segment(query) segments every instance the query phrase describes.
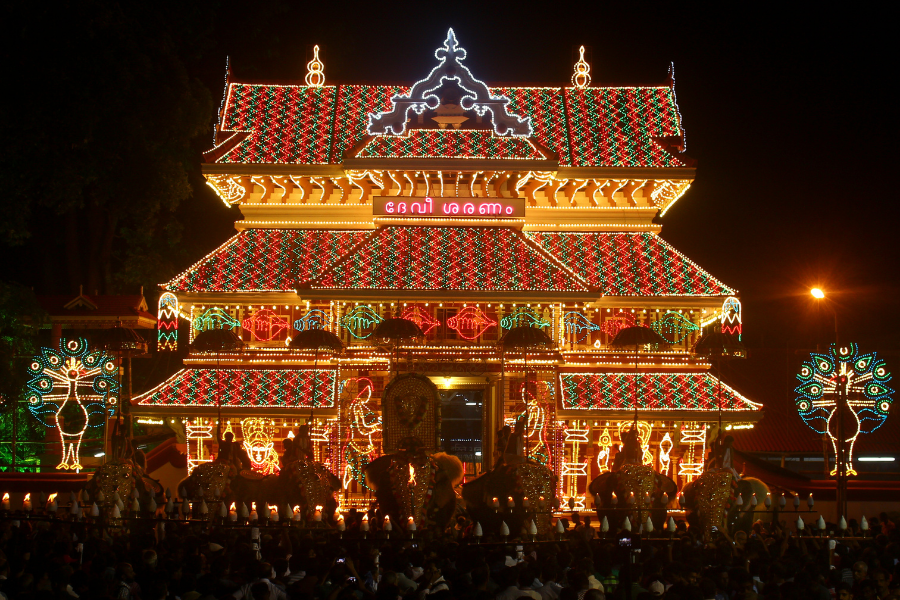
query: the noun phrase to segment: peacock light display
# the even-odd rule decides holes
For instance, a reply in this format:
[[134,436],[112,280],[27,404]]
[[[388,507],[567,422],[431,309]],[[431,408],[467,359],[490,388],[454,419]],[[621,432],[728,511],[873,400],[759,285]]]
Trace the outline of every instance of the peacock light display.
[[80,448],[84,434],[91,427],[99,427],[103,425],[105,409],[113,410],[118,402],[119,385],[116,379],[116,361],[102,350],[90,350],[87,340],[82,337],[60,341],[59,350],[43,347],[40,354],[35,356],[29,366],[29,374],[33,377],[26,385],[26,403],[32,415],[45,426],[58,429],[62,447],[62,457],[57,469],[78,471],[83,468],[80,459]]
[[[842,378],[846,376],[847,404],[844,420],[844,441],[849,444],[847,455],[847,474],[856,475],[852,460],[855,441],[859,433],[870,433],[882,425],[886,419],[892,402],[891,396],[895,391],[886,385],[892,378],[885,361],[877,358],[876,353],[860,354],[857,344],[839,345],[831,344],[828,354],[810,353],[811,360],[803,363],[797,378],[801,384],[794,389],[798,396],[795,401],[799,414],[810,428],[821,434],[827,434],[832,443],[836,457],[838,450],[838,386]],[[836,467],[830,474],[836,474]]]

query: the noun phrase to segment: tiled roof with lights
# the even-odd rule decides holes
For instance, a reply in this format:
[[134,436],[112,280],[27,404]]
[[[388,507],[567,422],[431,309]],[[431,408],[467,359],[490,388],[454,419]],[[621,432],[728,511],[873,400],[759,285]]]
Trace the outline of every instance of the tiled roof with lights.
[[223,292],[292,291],[296,282],[309,280],[318,276],[326,266],[331,265],[354,246],[363,240],[370,232],[354,230],[339,230],[249,229],[239,233],[199,262],[163,286],[167,290],[177,292]]
[[664,86],[640,88],[590,88],[565,90],[567,112],[570,124],[569,144],[572,152],[571,166],[676,167],[685,166],[683,162],[664,149],[654,138],[679,137],[682,133],[672,88]]
[[423,130],[410,130],[405,136],[378,136],[369,141],[360,152],[356,154],[356,158],[456,158],[545,160],[545,158],[528,140],[520,137],[497,137],[488,131],[480,130],[427,129]]
[[525,235],[542,246],[546,251],[558,259],[605,296],[710,296],[733,295],[735,291],[712,276],[659,237],[650,233],[623,233],[601,232],[579,233],[529,232]]
[[506,227],[412,227],[392,226],[379,229],[369,239],[310,284],[313,289],[524,291],[587,292],[589,287],[516,231]]
[[231,368],[213,369],[199,368],[181,370],[164,382],[145,393],[135,397],[134,402],[137,406],[168,407],[173,408],[186,407],[195,408],[220,406],[224,409],[243,409],[328,408],[334,406],[335,371],[325,369],[282,369],[235,369]]
[[583,410],[631,411],[635,409],[635,398],[638,410],[653,411],[679,410],[684,411],[718,411],[720,401],[722,411],[759,411],[762,406],[749,400],[708,373],[569,373],[561,375],[562,409]]
[[[220,127],[220,146],[207,154],[207,160],[223,163],[255,164],[341,164],[367,136],[368,114],[390,110],[392,95],[409,93],[406,86],[339,85],[316,88],[301,86],[232,83],[228,86]],[[680,167],[686,164],[661,144],[659,139],[680,137],[683,133],[673,90],[667,86],[645,87],[535,88],[495,87],[490,92],[510,98],[509,112],[522,117],[530,117],[533,129],[532,140],[558,155],[560,166],[587,167]],[[384,147],[374,146],[358,157],[390,155],[407,157],[506,158],[501,154],[528,150],[517,142],[483,139],[480,133],[461,136],[453,153],[449,154],[439,144],[421,143],[402,137],[383,142]],[[439,140],[441,135],[429,133],[422,140]]]
[[249,132],[248,136],[218,158],[219,163],[275,163],[298,164],[325,164],[330,162],[331,117],[335,111],[336,87],[253,85],[235,83],[229,86],[221,127],[222,131]]

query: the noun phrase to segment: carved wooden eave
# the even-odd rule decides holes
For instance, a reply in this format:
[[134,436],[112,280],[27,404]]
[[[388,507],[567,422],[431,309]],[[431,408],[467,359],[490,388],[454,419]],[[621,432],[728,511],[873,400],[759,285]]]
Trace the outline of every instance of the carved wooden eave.
[[511,169],[511,161],[487,161],[492,163],[501,162],[504,169],[472,169],[473,161],[446,160],[442,168],[374,169],[329,169],[280,165],[281,169],[244,169],[223,173],[221,168],[205,170],[208,183],[227,205],[239,204],[246,220],[237,228],[335,226],[370,228],[375,226],[371,213],[372,197],[377,196],[404,196],[524,198],[527,202],[526,229],[577,230],[608,229],[658,231],[660,226],[652,224],[653,217],[664,212],[686,192],[692,182],[693,169],[566,169],[542,171]]

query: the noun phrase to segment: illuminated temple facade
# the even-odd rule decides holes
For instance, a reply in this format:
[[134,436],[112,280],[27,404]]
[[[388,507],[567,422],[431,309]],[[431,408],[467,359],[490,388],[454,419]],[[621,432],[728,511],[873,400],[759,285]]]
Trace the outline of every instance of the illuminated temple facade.
[[[246,344],[242,351],[189,355],[176,375],[135,399],[134,413],[146,421],[161,419],[184,424],[190,468],[214,456],[213,427],[219,409],[236,437],[280,453],[282,437],[309,422],[316,455],[345,480],[345,503],[366,501],[360,467],[382,451],[381,395],[394,373],[417,372],[433,380],[441,396],[440,445],[464,461],[469,478],[490,468],[496,458],[498,430],[527,413],[528,453],[555,470],[563,503],[589,508],[586,483],[611,467],[621,433],[637,415],[646,461],[682,485],[700,473],[720,407],[728,427],[749,427],[761,417],[760,407],[710,374],[710,362],[691,353],[701,333],[722,328],[740,334],[740,304],[736,292],[663,240],[654,221],[687,192],[695,175],[694,162],[683,155],[683,130],[672,81],[645,87],[591,86],[588,64],[580,60],[569,87],[488,87],[471,73],[478,58],[468,60],[452,34],[436,53],[435,69],[414,85],[325,85],[321,61],[311,61],[305,86],[227,82],[214,148],[205,154],[203,174],[226,205],[237,205],[243,215],[231,239],[166,284],[160,301],[159,350],[171,350],[209,328],[232,328]],[[398,315],[415,321],[425,333],[425,341],[388,349],[370,337],[379,322]],[[557,344],[553,349],[502,352],[497,343],[505,331],[524,324],[544,330]],[[298,330],[327,328],[347,345],[343,354],[294,350],[287,345]],[[609,344],[622,327],[649,326],[671,343],[667,346],[613,350]]]

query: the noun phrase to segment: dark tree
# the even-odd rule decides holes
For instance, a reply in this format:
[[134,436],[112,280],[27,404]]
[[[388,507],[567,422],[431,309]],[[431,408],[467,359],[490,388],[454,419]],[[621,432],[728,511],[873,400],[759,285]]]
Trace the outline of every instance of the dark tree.
[[6,90],[2,97],[0,175],[6,217],[0,224],[0,244],[15,247],[26,265],[13,265],[41,272],[40,277],[16,275],[45,291],[73,291],[82,283],[86,292],[115,292],[164,281],[181,262],[177,250],[182,228],[174,212],[192,193],[190,177],[199,161],[193,142],[209,131],[213,112],[210,95],[204,85],[190,75],[182,58],[201,44],[202,35],[189,29],[200,20],[191,4],[90,2],[21,3],[5,7],[4,56]]

